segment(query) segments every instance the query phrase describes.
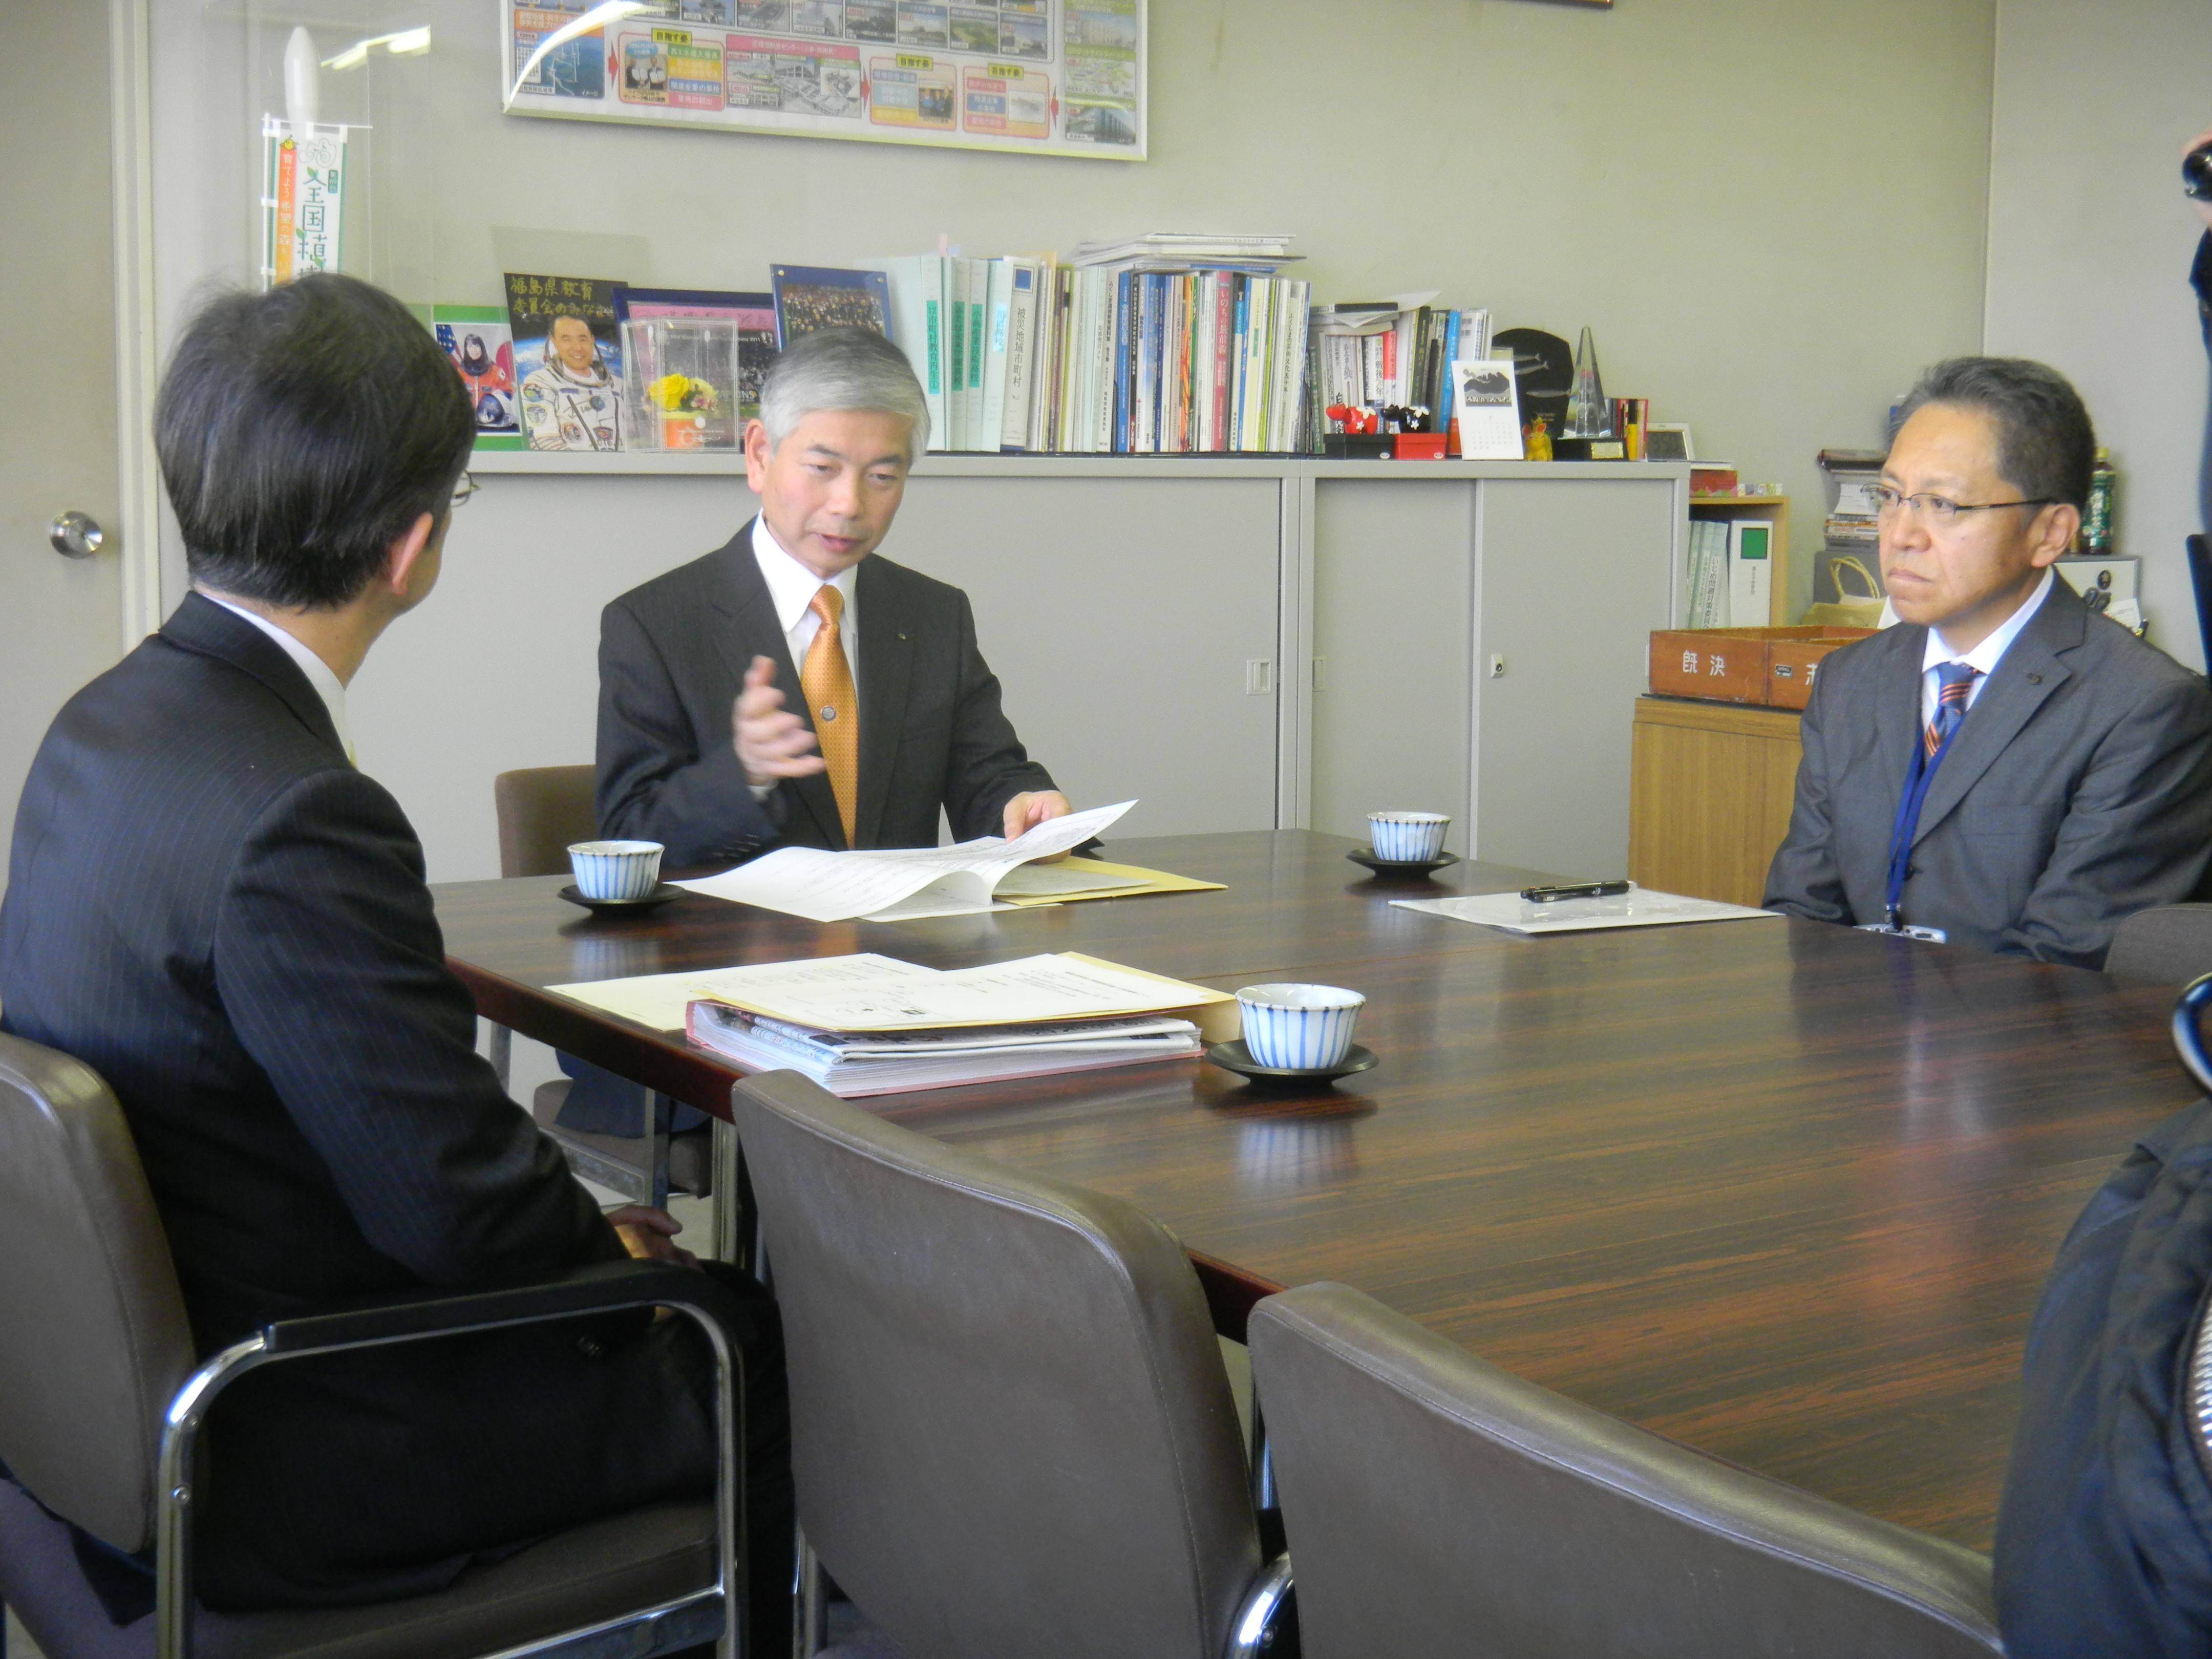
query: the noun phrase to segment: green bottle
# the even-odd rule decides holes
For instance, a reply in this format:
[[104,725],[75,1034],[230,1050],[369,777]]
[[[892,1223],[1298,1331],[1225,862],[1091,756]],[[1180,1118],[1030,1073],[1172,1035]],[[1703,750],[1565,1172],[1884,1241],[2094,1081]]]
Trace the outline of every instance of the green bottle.
[[2082,528],[2082,539],[2085,551],[2091,556],[2109,556],[2112,544],[2112,516],[2117,472],[2110,465],[2109,450],[2100,447],[2095,451],[2095,467],[2092,474],[2087,510]]

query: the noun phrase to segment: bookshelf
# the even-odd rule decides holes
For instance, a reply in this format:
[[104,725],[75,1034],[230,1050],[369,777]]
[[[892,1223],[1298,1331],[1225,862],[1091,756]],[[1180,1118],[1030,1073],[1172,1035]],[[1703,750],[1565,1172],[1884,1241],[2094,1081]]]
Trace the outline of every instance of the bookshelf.
[[1769,626],[1784,626],[1789,624],[1790,592],[1788,548],[1790,504],[1787,495],[1711,495],[1692,494],[1689,498],[1690,516],[1694,519],[1765,521],[1772,526]]

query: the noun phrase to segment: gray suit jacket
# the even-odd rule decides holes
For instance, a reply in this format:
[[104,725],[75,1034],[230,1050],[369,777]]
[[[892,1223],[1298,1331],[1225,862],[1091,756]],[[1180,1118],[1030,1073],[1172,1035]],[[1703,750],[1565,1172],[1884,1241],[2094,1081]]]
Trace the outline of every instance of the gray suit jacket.
[[[1905,922],[1943,929],[1952,942],[2092,968],[2100,967],[2116,923],[2135,911],[2189,898],[2212,859],[2212,696],[2205,680],[2087,609],[2061,579],[2005,653],[1972,708],[1929,787],[1917,828],[1901,907]],[[1893,823],[1919,729],[1924,627],[1900,624],[1825,659],[1802,725],[1803,750],[1790,830],[1769,871],[1765,907],[1817,920],[1851,924],[1883,920]]]
[[[755,801],[732,745],[732,710],[753,656],[771,657],[788,707],[811,722],[769,591],[752,554],[750,524],[721,548],[629,591],[602,612],[596,806],[603,834],[662,842],[672,866],[736,861],[780,842],[842,850],[846,843],[833,793],[824,775],[784,781],[763,803]],[[941,805],[959,840],[1000,832],[1004,803],[1018,793],[1054,788],[1048,772],[1030,760],[1001,709],[999,684],[977,649],[971,607],[961,591],[874,555],[859,565],[856,591],[860,740],[856,841],[861,848],[935,846]]]

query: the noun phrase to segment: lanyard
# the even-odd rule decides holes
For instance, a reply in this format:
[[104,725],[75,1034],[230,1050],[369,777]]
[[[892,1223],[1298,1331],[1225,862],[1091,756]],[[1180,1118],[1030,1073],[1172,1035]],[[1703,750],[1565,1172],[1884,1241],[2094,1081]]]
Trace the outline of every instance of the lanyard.
[[1926,754],[1923,738],[1916,732],[1913,756],[1897,810],[1890,846],[1886,900],[1886,920],[1890,932],[1901,931],[1901,901],[1911,852],[1924,799],[1936,770],[1964,724],[1963,719],[1955,724],[1931,757]]

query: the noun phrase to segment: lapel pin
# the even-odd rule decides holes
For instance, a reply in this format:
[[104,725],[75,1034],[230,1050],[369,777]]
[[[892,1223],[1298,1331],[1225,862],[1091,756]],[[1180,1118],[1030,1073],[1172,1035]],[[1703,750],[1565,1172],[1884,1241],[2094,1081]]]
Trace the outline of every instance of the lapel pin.
[[2037,673],[2029,673],[2026,678],[2030,684],[2039,684],[2043,683],[2043,676]]

